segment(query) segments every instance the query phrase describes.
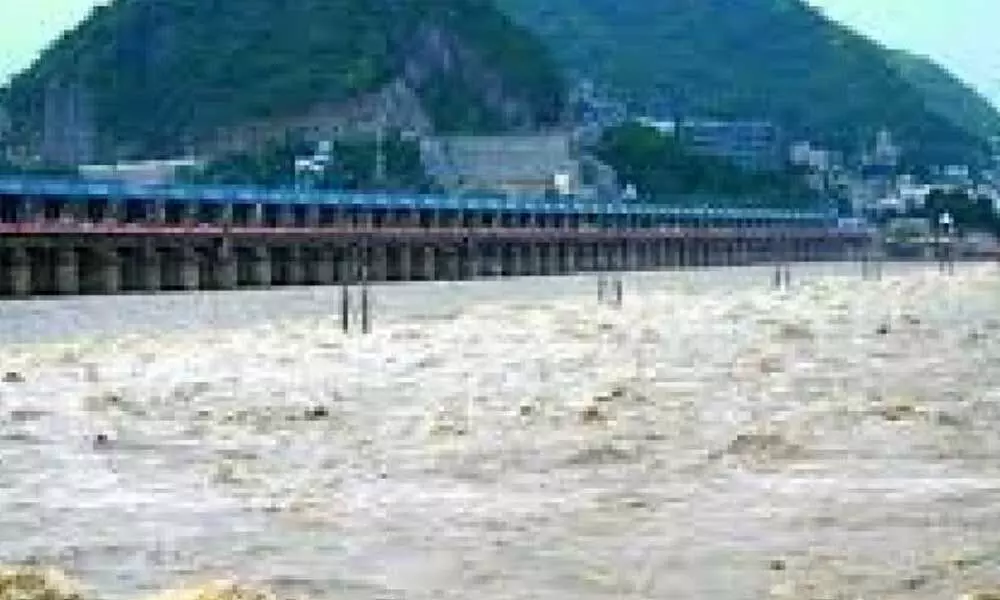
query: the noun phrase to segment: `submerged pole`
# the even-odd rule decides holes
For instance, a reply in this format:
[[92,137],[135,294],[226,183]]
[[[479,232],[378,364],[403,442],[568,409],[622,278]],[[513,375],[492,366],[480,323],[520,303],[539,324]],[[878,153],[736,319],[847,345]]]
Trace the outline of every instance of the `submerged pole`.
[[341,298],[341,319],[342,329],[344,333],[348,333],[350,328],[350,287],[346,280],[342,283]]
[[371,332],[370,298],[367,266],[362,266],[361,298],[361,311],[362,333],[367,334]]
[[369,334],[371,330],[370,299],[369,288],[369,275],[367,259],[368,259],[367,247],[365,246],[361,263],[361,310],[362,334]]

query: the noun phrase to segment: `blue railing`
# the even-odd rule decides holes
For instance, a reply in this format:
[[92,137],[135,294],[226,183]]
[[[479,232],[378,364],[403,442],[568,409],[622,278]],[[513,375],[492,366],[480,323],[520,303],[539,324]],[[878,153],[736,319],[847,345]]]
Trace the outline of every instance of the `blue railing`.
[[328,190],[302,190],[231,185],[151,185],[116,181],[104,182],[60,179],[0,178],[0,196],[60,197],[72,201],[84,201],[94,198],[109,198],[215,204],[284,204],[371,208],[391,210],[413,209],[453,211],[487,211],[553,214],[658,216],[667,218],[787,221],[813,221],[836,222],[836,211],[800,211],[771,209],[662,206],[619,202],[586,202],[574,198],[550,199],[485,196],[461,196],[406,194],[363,193]]

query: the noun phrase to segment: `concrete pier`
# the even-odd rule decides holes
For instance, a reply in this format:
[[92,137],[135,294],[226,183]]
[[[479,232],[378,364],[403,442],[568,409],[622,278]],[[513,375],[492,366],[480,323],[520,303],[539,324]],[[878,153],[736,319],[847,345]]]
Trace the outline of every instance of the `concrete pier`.
[[223,240],[217,249],[215,254],[214,285],[217,289],[226,290],[230,290],[235,289],[238,285],[238,258],[229,240]]
[[109,295],[118,293],[122,291],[122,270],[123,262],[121,257],[117,248],[112,245],[99,250],[99,293]]
[[305,284],[305,275],[302,248],[299,246],[291,246],[285,249],[282,268],[284,272],[283,285],[299,286]]
[[540,274],[545,274],[543,256],[543,245],[539,244],[532,244],[529,248],[529,255],[527,268],[519,274],[521,275]]
[[369,281],[376,282],[383,282],[388,280],[389,267],[388,258],[388,249],[386,245],[378,244],[368,248]]
[[26,249],[22,247],[16,247],[12,249],[12,255],[10,269],[10,292],[13,297],[25,297],[32,294],[32,268],[29,255]]
[[562,248],[565,253],[565,271],[569,274],[574,274],[578,272],[578,258],[581,248],[580,246],[573,244],[567,244],[562,246]]
[[414,279],[413,264],[413,250],[411,246],[406,244],[404,244],[399,247],[399,279],[402,281],[410,281]]
[[250,278],[252,286],[268,287],[272,285],[272,268],[270,247],[266,246],[259,246],[252,249],[250,258],[251,264],[251,274]]
[[162,270],[163,272],[162,256],[159,250],[152,244],[146,244],[142,249],[140,255],[140,268],[141,290],[148,292],[156,292],[162,289]]
[[179,275],[179,284],[181,289],[187,291],[196,291],[200,289],[201,279],[201,268],[199,255],[195,248],[189,247],[183,247],[180,252]]
[[319,285],[331,285],[335,283],[337,279],[336,268],[336,253],[332,247],[326,246],[322,246],[316,250],[316,254],[315,273],[312,281]]
[[58,248],[56,251],[56,263],[55,267],[56,291],[58,294],[69,295],[79,294],[80,290],[79,261],[79,256],[75,248]]
[[476,279],[481,275],[482,259],[480,248],[474,243],[469,243],[466,247],[466,254],[463,267],[463,279]]
[[437,278],[436,263],[436,248],[429,245],[422,248],[423,260],[422,272],[420,279],[427,280],[433,280]]

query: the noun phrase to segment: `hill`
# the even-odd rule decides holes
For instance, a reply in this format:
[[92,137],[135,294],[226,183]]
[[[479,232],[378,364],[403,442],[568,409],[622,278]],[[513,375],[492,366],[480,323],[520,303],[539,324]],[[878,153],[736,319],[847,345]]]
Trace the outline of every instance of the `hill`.
[[923,93],[928,107],[973,135],[1000,135],[1000,113],[987,99],[929,58],[901,51],[891,53],[892,64],[904,79]]
[[865,38],[833,22],[799,0],[498,0],[498,5],[519,22],[534,30],[549,46],[560,62],[574,73],[618,89],[631,104],[698,116],[772,118],[792,136],[806,137],[851,153],[883,126],[887,126],[913,157],[924,163],[976,159],[983,148],[985,132],[977,128],[970,132],[927,107],[926,95],[898,72],[893,54]]
[[557,122],[562,115],[565,85],[559,69],[538,40],[484,0],[205,0],[115,0],[56,41],[31,68],[14,79],[0,95],[15,124],[14,140],[65,158],[90,154],[103,158],[173,154],[189,144],[218,142],[223,133],[238,141],[261,131],[272,133],[293,126],[307,129],[318,121],[352,123],[373,118],[380,103],[390,103],[389,114],[402,127],[423,126],[442,131],[491,131],[536,127]]

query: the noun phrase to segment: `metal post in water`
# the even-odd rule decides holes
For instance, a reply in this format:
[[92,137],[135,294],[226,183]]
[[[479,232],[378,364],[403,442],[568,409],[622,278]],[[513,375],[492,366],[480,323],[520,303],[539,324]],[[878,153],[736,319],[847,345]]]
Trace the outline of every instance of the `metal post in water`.
[[362,331],[363,334],[369,334],[371,331],[370,306],[370,300],[369,289],[367,281],[363,281],[361,289],[361,309]]
[[939,267],[940,272],[944,272],[946,266],[949,275],[954,273],[954,267],[953,263],[954,259],[953,253],[954,245],[954,221],[952,216],[949,212],[945,211],[938,217],[938,234],[940,237],[943,231],[944,237],[939,249],[940,260]]
[[790,237],[786,235],[785,250],[783,254],[784,258],[783,264],[784,270],[783,274],[784,280],[784,288],[789,289],[791,285],[791,261],[794,260],[797,248],[795,241]]
[[944,245],[941,233],[940,228],[936,228],[934,235],[934,240],[933,244],[934,254],[934,259],[937,264],[939,273],[944,273]]
[[348,333],[350,328],[350,288],[348,282],[345,280],[342,285],[341,306],[341,319],[342,329],[344,333]]
[[860,254],[860,258],[862,278],[866,280],[870,278],[869,269],[869,260],[871,252],[871,243],[870,239],[861,250]]
[[362,250],[363,257],[360,264],[361,274],[360,272],[361,286],[361,316],[362,334],[369,334],[371,330],[370,300],[369,287],[368,254],[366,243]]
[[783,284],[782,261],[783,244],[780,238],[774,241],[775,242],[771,250],[774,267],[773,284],[775,289],[781,289]]
[[875,264],[876,280],[881,281],[883,277],[883,270],[885,255],[885,242],[882,234],[879,234],[877,241],[878,245],[877,252],[875,259]]

